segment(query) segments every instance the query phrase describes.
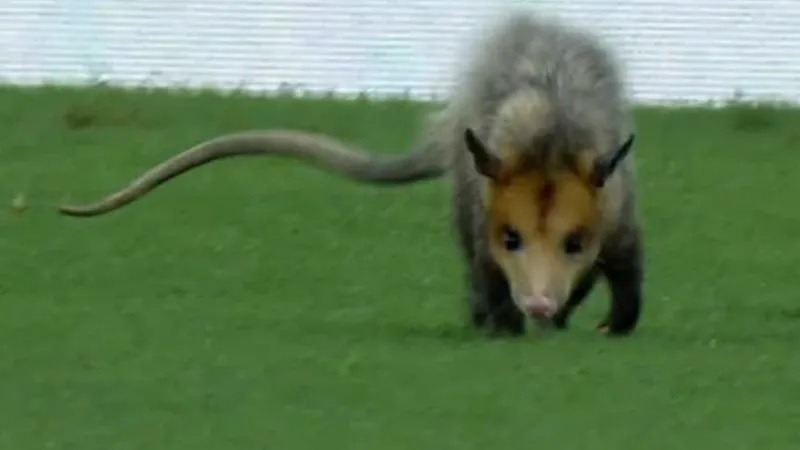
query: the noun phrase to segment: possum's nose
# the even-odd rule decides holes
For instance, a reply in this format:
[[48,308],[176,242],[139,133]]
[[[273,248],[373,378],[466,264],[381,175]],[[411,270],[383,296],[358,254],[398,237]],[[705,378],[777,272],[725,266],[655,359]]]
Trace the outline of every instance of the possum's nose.
[[522,309],[524,313],[530,317],[541,318],[551,318],[556,313],[557,307],[554,301],[548,297],[544,296],[534,295],[532,296],[527,296],[522,299]]

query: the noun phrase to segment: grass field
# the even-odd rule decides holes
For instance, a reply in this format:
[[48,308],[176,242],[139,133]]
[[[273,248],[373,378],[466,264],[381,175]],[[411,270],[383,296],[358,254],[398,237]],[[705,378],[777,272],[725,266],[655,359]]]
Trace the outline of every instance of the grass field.
[[[382,152],[407,150],[423,106],[402,102],[227,98],[210,94],[129,93],[105,89],[1,89],[0,98],[0,192],[7,203],[0,213],[0,450],[233,449],[594,449],[797,449],[800,444],[800,180],[800,111],[736,108],[725,110],[639,110],[636,148],[647,243],[646,311],[636,335],[612,341],[592,331],[608,304],[603,284],[574,316],[570,330],[540,339],[488,340],[464,327],[462,266],[450,229],[446,183],[438,181],[395,190],[361,186],[288,160],[242,159],[220,162],[177,179],[124,210],[91,221],[58,217],[54,208],[60,201],[89,201],[123,185],[152,164],[215,134],[254,127],[294,127],[323,131]],[[21,193],[29,208],[18,214],[9,205]]]

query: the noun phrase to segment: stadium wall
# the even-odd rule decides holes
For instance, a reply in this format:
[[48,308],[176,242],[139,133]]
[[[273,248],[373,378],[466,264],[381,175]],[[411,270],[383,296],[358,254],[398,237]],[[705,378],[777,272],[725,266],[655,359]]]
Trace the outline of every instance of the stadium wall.
[[337,93],[408,94],[421,99],[445,95],[453,65],[475,28],[506,6],[535,5],[540,12],[560,16],[597,31],[615,45],[625,62],[633,96],[642,103],[721,101],[731,99],[800,102],[800,0],[432,0],[111,0],[3,0],[0,4],[0,82],[16,84],[107,82],[111,84],[235,88],[264,91],[285,88]]

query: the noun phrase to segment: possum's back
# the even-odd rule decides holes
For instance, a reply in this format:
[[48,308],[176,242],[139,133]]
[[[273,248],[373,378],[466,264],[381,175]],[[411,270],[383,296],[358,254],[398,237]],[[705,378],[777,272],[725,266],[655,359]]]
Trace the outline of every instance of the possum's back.
[[[460,99],[485,114],[494,112],[498,105],[516,91],[529,88],[543,89],[564,114],[572,119],[584,122],[608,119],[608,123],[597,123],[598,126],[612,126],[621,120],[622,85],[614,56],[596,36],[554,20],[538,17],[527,12],[512,12],[488,29],[474,47],[476,51],[458,92],[467,98]],[[600,111],[604,117],[597,117]]]

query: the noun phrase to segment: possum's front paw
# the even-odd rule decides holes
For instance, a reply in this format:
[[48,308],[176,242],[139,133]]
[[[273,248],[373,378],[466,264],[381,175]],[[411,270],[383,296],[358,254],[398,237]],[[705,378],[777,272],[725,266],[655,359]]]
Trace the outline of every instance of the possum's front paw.
[[567,311],[562,309],[553,316],[551,320],[552,324],[556,329],[563,330],[568,327],[568,317],[569,315]]
[[517,336],[523,335],[525,331],[525,319],[522,314],[515,310],[512,311],[507,308],[499,308],[491,311],[488,316],[486,323],[487,329],[492,336],[500,336],[504,335]]

